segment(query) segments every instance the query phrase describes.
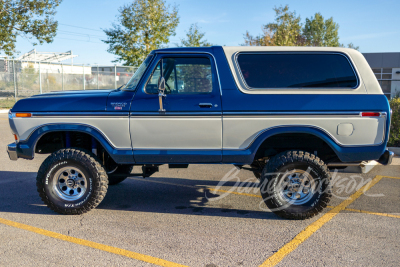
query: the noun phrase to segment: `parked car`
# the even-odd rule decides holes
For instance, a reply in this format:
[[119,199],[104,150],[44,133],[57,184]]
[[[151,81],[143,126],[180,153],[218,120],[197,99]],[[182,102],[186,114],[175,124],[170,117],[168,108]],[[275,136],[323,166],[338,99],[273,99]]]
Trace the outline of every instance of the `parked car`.
[[357,50],[342,48],[268,47],[225,47],[215,46],[206,48],[176,48],[155,50],[150,53],[125,87],[117,90],[103,90],[60,92],[39,95],[18,101],[9,113],[9,122],[16,141],[7,147],[10,160],[33,159],[36,154],[50,154],[40,167],[37,176],[38,191],[44,203],[53,210],[62,214],[81,214],[95,208],[105,197],[109,185],[120,183],[129,176],[134,165],[142,165],[143,176],[149,176],[158,171],[159,165],[168,164],[172,168],[185,168],[190,164],[233,164],[241,168],[247,164],[260,180],[261,194],[267,207],[283,218],[304,219],[312,217],[326,207],[331,197],[331,169],[373,160],[385,165],[391,162],[393,154],[386,149],[390,123],[390,110],[388,102],[367,62]]

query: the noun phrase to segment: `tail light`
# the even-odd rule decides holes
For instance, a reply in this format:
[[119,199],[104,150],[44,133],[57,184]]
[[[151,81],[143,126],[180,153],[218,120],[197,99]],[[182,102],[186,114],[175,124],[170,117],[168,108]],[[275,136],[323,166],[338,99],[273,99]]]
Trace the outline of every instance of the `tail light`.
[[381,116],[381,113],[379,112],[362,112],[361,115],[363,117],[377,117]]

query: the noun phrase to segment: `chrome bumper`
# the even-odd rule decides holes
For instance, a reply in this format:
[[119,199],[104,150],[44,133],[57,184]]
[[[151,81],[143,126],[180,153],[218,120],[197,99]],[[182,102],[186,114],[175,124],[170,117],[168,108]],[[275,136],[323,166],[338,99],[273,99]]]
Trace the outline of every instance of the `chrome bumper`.
[[393,156],[394,158],[394,153],[392,151],[386,150],[379,159],[378,162],[383,165],[390,165],[392,161]]
[[10,160],[16,161],[18,159],[17,150],[17,145],[14,143],[7,145],[7,152],[9,156]]

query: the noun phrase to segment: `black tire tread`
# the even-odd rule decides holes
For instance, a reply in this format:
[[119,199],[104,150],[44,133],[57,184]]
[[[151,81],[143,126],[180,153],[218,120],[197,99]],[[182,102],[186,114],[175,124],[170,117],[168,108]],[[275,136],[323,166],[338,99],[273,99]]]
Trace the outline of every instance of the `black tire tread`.
[[[55,152],[45,159],[38,171],[36,180],[37,190],[43,202],[52,210],[60,214],[73,215],[77,215],[85,213],[98,206],[104,198],[107,192],[108,186],[108,177],[102,165],[94,154],[86,150],[80,149],[69,148],[67,149],[62,149]],[[89,165],[97,171],[100,179],[95,181],[97,190],[93,190],[93,195],[85,205],[72,209],[63,209],[58,207],[51,202],[44,190],[44,179],[48,171],[54,163],[64,160],[68,160],[69,159],[79,161],[85,165]]]
[[[261,177],[260,184],[263,184],[264,180],[273,177],[270,175],[265,174],[267,173],[276,172],[283,166],[289,163],[297,162],[299,161],[308,163],[308,164],[317,168],[322,172],[322,175],[330,181],[332,179],[331,174],[326,164],[318,157],[313,154],[304,151],[296,150],[290,150],[278,154],[269,160],[262,172]],[[325,208],[326,208],[332,196],[331,185],[329,182],[328,187],[322,195],[320,201],[314,206],[312,210],[304,213],[291,213],[284,209],[274,211],[274,213],[281,217],[286,219],[299,220],[309,219],[309,218],[313,217],[319,213]],[[274,198],[267,198],[265,203],[270,209],[274,209],[280,206],[279,205]],[[265,199],[264,195],[262,199]]]

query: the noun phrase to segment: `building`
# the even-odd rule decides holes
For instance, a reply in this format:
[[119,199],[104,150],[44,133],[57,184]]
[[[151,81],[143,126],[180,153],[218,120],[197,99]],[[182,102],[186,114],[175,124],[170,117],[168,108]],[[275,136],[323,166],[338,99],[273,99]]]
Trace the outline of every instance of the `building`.
[[362,53],[368,62],[380,84],[382,89],[384,93],[389,99],[400,95],[400,52],[395,52],[391,53]]

